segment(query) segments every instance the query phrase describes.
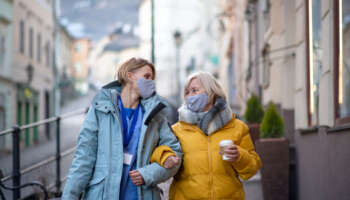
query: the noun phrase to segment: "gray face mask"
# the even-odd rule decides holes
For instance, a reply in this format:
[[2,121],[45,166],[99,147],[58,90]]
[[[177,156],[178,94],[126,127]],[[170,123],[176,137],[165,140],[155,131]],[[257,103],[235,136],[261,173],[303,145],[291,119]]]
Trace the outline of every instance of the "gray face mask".
[[186,99],[186,104],[187,108],[193,112],[201,112],[207,104],[208,96],[206,93],[202,93],[194,96],[188,96]]
[[150,79],[138,78],[137,80],[137,84],[140,94],[143,99],[146,99],[152,96],[155,91],[155,84],[154,80]]

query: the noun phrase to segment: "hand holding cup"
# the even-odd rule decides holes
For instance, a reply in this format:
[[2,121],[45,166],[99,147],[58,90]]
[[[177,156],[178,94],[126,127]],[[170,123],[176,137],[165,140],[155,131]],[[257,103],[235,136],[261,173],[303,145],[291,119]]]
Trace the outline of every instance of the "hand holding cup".
[[239,157],[239,151],[237,147],[233,142],[232,140],[224,140],[220,142],[220,153],[225,161],[232,162],[236,162]]

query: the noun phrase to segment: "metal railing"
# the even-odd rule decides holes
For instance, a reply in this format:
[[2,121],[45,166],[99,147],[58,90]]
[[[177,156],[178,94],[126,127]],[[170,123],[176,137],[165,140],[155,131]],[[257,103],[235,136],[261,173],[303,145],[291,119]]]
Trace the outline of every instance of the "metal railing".
[[[50,163],[56,161],[56,180],[54,185],[50,185],[48,189],[55,187],[56,188],[55,195],[57,197],[61,195],[61,184],[66,178],[61,179],[61,158],[66,156],[74,152],[75,148],[74,147],[63,152],[61,152],[60,144],[61,134],[60,135],[61,120],[86,113],[88,110],[88,108],[84,108],[79,110],[64,114],[59,116],[53,117],[39,121],[34,123],[28,124],[21,126],[16,125],[9,129],[0,132],[0,137],[5,135],[12,134],[12,161],[13,167],[12,174],[5,177],[0,177],[0,191],[2,186],[2,188],[13,191],[13,199],[16,200],[21,198],[20,189],[24,187],[31,186],[39,186],[44,192],[47,198],[47,189],[41,184],[37,182],[33,182],[21,185],[21,176]],[[52,156],[42,161],[27,168],[21,170],[20,165],[20,135],[22,131],[28,129],[51,123],[56,122],[56,151],[55,156]],[[13,184],[11,188],[2,184],[9,179],[13,179]],[[4,198],[2,193],[1,197]]]

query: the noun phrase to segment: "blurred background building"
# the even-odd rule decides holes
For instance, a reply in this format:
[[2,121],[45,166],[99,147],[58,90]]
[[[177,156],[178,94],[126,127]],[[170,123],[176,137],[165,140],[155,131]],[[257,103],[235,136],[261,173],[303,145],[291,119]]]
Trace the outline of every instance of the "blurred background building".
[[86,38],[81,38],[79,39],[78,39],[73,42],[72,59],[71,72],[72,70],[72,76],[75,81],[75,89],[81,93],[81,94],[85,94],[87,93],[89,88],[88,79],[90,74],[90,70],[89,59],[91,43],[90,39]]
[[[54,27],[53,8],[53,1],[3,1],[2,5],[8,5],[5,7],[1,6],[1,10],[8,12],[4,16],[12,17],[7,22],[7,28],[2,30],[12,34],[3,40],[7,45],[3,49],[7,52],[6,59],[6,70],[1,70],[8,78],[8,83],[7,90],[2,100],[10,102],[5,108],[9,109],[11,114],[6,115],[8,122],[6,128],[14,124],[26,124],[37,121],[40,118],[47,118],[51,116],[53,112],[53,72]],[[26,130],[22,138],[26,146],[39,140],[38,133],[38,129]],[[49,137],[48,126],[42,130],[47,132],[47,137]]]
[[[13,74],[11,65],[13,58],[12,59],[13,35],[13,26],[14,22],[13,7],[13,1],[9,1],[1,0],[0,3],[0,130],[3,130],[9,127],[14,123],[15,115],[11,110],[16,106],[14,105],[15,99],[15,85],[13,79]],[[5,148],[9,148],[10,140],[8,136],[0,138],[0,146]]]

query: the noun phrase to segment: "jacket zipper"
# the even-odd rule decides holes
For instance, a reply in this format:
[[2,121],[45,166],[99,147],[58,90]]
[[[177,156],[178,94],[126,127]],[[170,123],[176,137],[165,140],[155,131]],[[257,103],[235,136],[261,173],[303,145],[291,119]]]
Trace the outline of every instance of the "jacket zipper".
[[211,139],[210,141],[211,137],[210,136],[206,136],[208,137],[208,151],[209,167],[209,178],[210,194],[210,199],[213,199],[213,179],[212,164],[211,149]]
[[[117,110],[118,103],[117,101],[114,103],[113,99],[111,99],[112,105],[114,106],[112,106],[114,110],[113,109],[112,114],[115,118],[118,123],[121,124],[120,122],[121,122],[119,117],[120,115],[118,108]],[[111,168],[112,152],[112,139],[110,139],[109,156],[109,167],[108,172],[110,176],[111,174]],[[113,95],[112,96],[110,92],[110,96],[112,97]],[[122,153],[124,150],[125,149],[122,149]],[[119,180],[119,184],[121,181],[122,180]],[[121,138],[122,140],[120,141],[123,141],[123,138]],[[122,134],[121,137],[123,137]],[[108,186],[107,189],[109,189]],[[111,135],[110,136],[111,138]],[[120,191],[119,192],[120,194]]]
[[[113,109],[114,107],[114,112],[112,112],[114,117],[116,118],[119,124],[121,124],[120,117],[119,119],[120,114],[119,110],[116,108],[119,108],[119,105],[117,100],[114,104],[113,99],[110,101],[112,101]],[[139,192],[141,193],[137,196],[141,197],[141,200],[143,199],[142,195],[142,191]],[[147,114],[151,113],[156,106],[151,109],[151,111]],[[111,151],[112,153],[111,146],[111,141],[110,143],[110,153]],[[110,164],[109,162],[109,174],[110,172],[110,168],[111,170]],[[111,159],[111,152],[109,157],[110,161]],[[143,117],[148,117],[148,115],[144,115]],[[140,144],[143,146],[143,144],[140,143],[137,145],[141,145]],[[144,131],[147,132],[148,126],[147,129]],[[144,123],[143,121],[145,120],[142,120],[142,123]],[[123,137],[122,140],[120,141],[123,141]],[[111,97],[113,96],[112,94]],[[139,103],[141,103],[140,101]]]

